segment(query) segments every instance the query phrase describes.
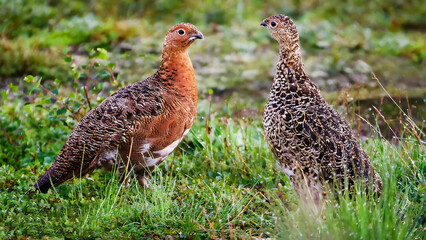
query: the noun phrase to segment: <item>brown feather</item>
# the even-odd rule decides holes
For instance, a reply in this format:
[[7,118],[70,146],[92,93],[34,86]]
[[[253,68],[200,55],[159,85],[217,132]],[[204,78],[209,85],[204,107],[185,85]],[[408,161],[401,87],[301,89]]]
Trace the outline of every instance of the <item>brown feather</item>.
[[354,181],[358,179],[364,181],[368,190],[380,195],[382,187],[382,183],[368,157],[361,147],[348,124],[321,96],[317,87],[310,79],[305,71],[300,52],[299,39],[296,27],[292,20],[288,17],[283,15],[275,15],[264,20],[261,25],[266,26],[274,38],[278,41],[280,48],[280,59],[276,66],[276,73],[264,115],[264,124],[265,136],[281,170],[287,174],[300,198],[307,198],[306,189],[317,204],[321,198],[324,190],[324,184],[331,184],[336,179],[340,190],[344,189],[345,177],[350,188],[353,188]]
[[155,74],[148,78],[123,88],[113,94],[92,110],[81,120],[68,139],[50,168],[34,186],[38,190],[45,193],[50,187],[58,185],[75,176],[82,176],[99,167],[111,168],[112,165],[122,162],[122,167],[129,165],[133,168],[141,184],[146,184],[146,176],[155,166],[159,164],[171,153],[191,127],[195,118],[197,103],[197,87],[194,70],[186,49],[196,40],[204,37],[191,23],[181,23],[172,27],[167,34],[164,42],[161,65]]

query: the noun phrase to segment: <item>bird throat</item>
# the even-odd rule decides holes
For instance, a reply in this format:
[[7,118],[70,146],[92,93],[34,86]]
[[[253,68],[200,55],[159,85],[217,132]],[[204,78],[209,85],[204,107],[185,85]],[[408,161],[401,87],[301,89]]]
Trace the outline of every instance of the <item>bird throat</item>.
[[163,59],[159,68],[157,72],[161,76],[160,78],[173,85],[178,88],[182,88],[182,91],[191,96],[194,101],[196,101],[198,93],[197,86],[194,69],[192,63],[188,54],[187,50],[183,51],[174,51],[168,48],[168,51],[163,51]]
[[294,83],[301,84],[308,80],[308,76],[305,71],[300,52],[300,48],[298,45],[291,48],[282,46],[280,46],[280,59],[276,67],[276,74],[274,82],[275,82],[281,85],[286,85]]

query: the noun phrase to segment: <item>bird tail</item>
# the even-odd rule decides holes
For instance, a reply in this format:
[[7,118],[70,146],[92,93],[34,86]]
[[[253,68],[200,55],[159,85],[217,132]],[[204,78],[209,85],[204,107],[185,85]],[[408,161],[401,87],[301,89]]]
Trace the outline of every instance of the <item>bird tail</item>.
[[53,187],[54,181],[54,179],[53,170],[51,166],[46,172],[37,182],[34,186],[35,190],[40,192],[43,193],[47,193],[50,188]]

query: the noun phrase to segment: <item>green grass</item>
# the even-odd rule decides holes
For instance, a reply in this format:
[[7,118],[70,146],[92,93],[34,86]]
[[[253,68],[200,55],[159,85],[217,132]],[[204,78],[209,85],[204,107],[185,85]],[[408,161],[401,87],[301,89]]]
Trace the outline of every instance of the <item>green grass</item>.
[[[377,168],[382,178],[384,186],[381,198],[373,200],[370,196],[366,196],[359,187],[357,193],[352,199],[345,195],[340,195],[338,199],[330,201],[322,215],[318,217],[303,209],[296,211],[283,210],[284,214],[279,228],[283,230],[280,234],[291,239],[424,239],[425,235],[424,230],[425,212],[424,179],[424,156],[419,156],[419,144],[407,144],[405,150],[391,145],[379,139],[372,139],[371,143],[366,146],[373,152],[372,161]],[[400,153],[407,150],[413,151],[414,161],[410,167],[404,164]],[[423,170],[412,169],[416,167],[423,167]]]
[[[23,151],[33,148],[39,149],[30,161],[20,157],[4,161],[5,151],[0,169],[0,239],[29,237],[40,238],[50,237],[85,238],[152,238],[156,236],[163,238],[168,236],[197,239],[202,238],[238,238],[254,236],[296,239],[424,239],[425,205],[425,168],[424,144],[420,144],[408,132],[398,147],[374,135],[364,143],[364,147],[385,183],[381,199],[373,201],[360,192],[352,199],[342,195],[336,202],[329,200],[321,216],[313,216],[305,209],[299,207],[287,178],[275,170],[275,161],[269,151],[263,136],[260,116],[244,118],[233,117],[234,112],[241,107],[240,103],[231,100],[228,104],[212,106],[206,98],[200,101],[197,119],[192,129],[177,151],[158,167],[152,176],[149,189],[141,189],[134,179],[128,187],[123,186],[115,172],[96,171],[80,180],[69,181],[51,192],[30,197],[25,194],[54,158],[67,135],[62,128],[39,128],[40,132],[50,132],[45,135],[37,133],[38,140],[32,139],[34,135],[23,136],[19,145],[12,147]],[[22,120],[21,125],[26,126],[37,114],[32,113]],[[3,104],[1,118],[3,122],[9,108]],[[13,108],[17,116],[26,112],[22,109]],[[50,112],[41,109],[39,114],[44,115]],[[52,141],[52,134],[62,140]],[[55,150],[43,154],[49,147]],[[20,99],[12,103],[19,105]],[[24,157],[33,154],[25,152]]]
[[[268,1],[245,2],[229,0],[226,5],[216,1],[199,2],[191,1],[129,1],[113,4],[109,1],[65,1],[29,0],[25,1],[0,1],[0,15],[4,17],[0,26],[0,239],[45,238],[93,239],[136,238],[182,238],[199,239],[268,237],[282,239],[426,239],[425,155],[424,64],[426,56],[425,43],[423,1],[415,0],[410,4],[372,0],[368,4],[358,1]],[[153,172],[150,189],[141,189],[134,179],[128,187],[123,186],[116,173],[99,170],[80,179],[71,180],[45,195],[25,196],[31,187],[50,165],[78,122],[89,110],[89,102],[93,107],[119,88],[151,75],[158,64],[164,35],[170,26],[179,21],[191,21],[202,31],[207,40],[191,45],[190,53],[196,72],[200,95],[197,118],[190,132],[178,149]],[[365,130],[355,112],[372,122],[372,134],[362,144],[385,184],[382,198],[373,200],[359,191],[353,199],[341,194],[338,199],[328,199],[324,210],[318,217],[299,205],[287,178],[275,168],[275,161],[264,140],[261,115],[272,76],[273,65],[278,54],[278,45],[259,24],[264,17],[283,12],[292,17],[298,27],[307,71],[328,100],[332,101],[341,113],[346,112],[357,130]],[[376,72],[392,96],[407,96],[407,104],[397,98],[398,104],[388,104],[382,87],[368,77],[371,71]],[[416,128],[399,112],[399,103],[421,127]],[[397,138],[388,143],[389,134],[388,123],[396,129]],[[367,111],[373,105],[377,106],[387,120],[374,111]],[[84,93],[87,84],[89,99]]]
[[[301,3],[297,0],[282,1],[278,0],[241,2],[236,0],[203,2],[174,0],[154,2],[150,1],[87,1],[77,0],[70,3],[66,1],[29,0],[25,1],[0,1],[0,15],[5,16],[0,24],[0,81],[17,84],[22,77],[29,74],[40,76],[46,81],[52,81],[56,78],[71,82],[72,75],[66,69],[68,64],[62,61],[66,54],[76,55],[85,61],[91,48],[102,47],[118,55],[131,49],[129,58],[117,62],[120,73],[124,74],[128,82],[134,82],[151,74],[152,66],[157,67],[165,32],[176,23],[184,21],[193,23],[205,34],[206,40],[191,47],[192,56],[199,56],[192,61],[198,66],[199,86],[204,91],[210,88],[219,91],[247,91],[249,96],[267,87],[272,76],[270,69],[277,55],[277,45],[266,30],[258,26],[261,20],[273,14],[283,13],[292,17],[298,27],[306,68],[323,90],[332,91],[349,88],[356,89],[357,85],[370,89],[379,87],[369,81],[368,74],[374,71],[389,88],[395,88],[393,94],[398,95],[401,88],[408,89],[407,94],[411,97],[424,96],[425,86],[422,82],[425,73],[424,62],[426,58],[424,24],[424,3],[420,0],[415,0],[410,4],[403,4],[397,0],[388,1],[372,0],[367,5],[360,1],[350,1],[346,3],[337,0],[327,1],[320,0]],[[152,55],[155,60],[141,57]],[[364,97],[372,96],[367,93]]]

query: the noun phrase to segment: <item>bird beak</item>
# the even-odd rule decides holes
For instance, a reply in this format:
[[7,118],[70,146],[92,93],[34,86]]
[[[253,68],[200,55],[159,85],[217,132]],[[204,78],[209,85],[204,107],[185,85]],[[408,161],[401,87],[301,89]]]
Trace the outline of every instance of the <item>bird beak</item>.
[[197,39],[202,39],[203,41],[204,37],[203,35],[200,31],[198,34],[192,35],[190,36],[189,40],[191,41]]
[[262,26],[265,26],[266,28],[267,24],[263,21],[259,24]]

